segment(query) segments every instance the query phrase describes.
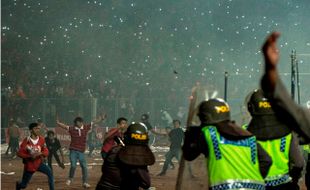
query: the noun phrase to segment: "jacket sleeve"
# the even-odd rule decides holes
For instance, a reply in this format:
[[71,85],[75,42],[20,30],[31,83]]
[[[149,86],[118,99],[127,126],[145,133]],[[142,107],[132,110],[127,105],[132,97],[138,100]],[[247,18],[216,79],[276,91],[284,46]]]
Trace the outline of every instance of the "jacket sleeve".
[[27,158],[31,158],[31,156],[28,152],[26,148],[27,144],[27,139],[25,138],[22,142],[18,151],[17,155],[22,158],[26,159]]
[[297,134],[292,134],[292,139],[290,147],[289,156],[289,161],[290,169],[289,173],[293,180],[293,182],[297,182],[297,184],[300,177],[301,177],[304,164],[304,159],[302,154],[300,150],[298,139],[296,135]]
[[104,140],[104,142],[110,139],[113,139],[116,133],[117,135],[118,131],[118,128],[114,128],[110,130],[109,130]]
[[308,141],[306,142],[310,142],[310,111],[303,108],[296,104],[289,94],[284,86],[284,85],[280,79],[277,80],[274,92],[272,92],[268,91],[268,82],[266,78],[267,77],[263,77],[262,82],[262,89],[264,90],[265,94],[270,100],[273,107],[275,111],[277,116],[286,122],[288,125],[292,127],[292,129],[302,136]]
[[55,142],[56,146],[56,150],[57,150],[61,149],[61,145],[59,140],[56,138],[55,140],[56,144]]
[[272,164],[272,160],[271,158],[265,150],[257,143],[257,147],[258,155],[259,166],[260,172],[263,178],[265,178],[267,175],[270,168]]
[[47,157],[49,153],[48,149],[45,143],[45,139],[43,137],[42,140],[43,141],[42,144],[43,144],[41,148],[41,151],[44,157]]
[[183,152],[183,155],[186,161],[191,161],[195,159],[202,153],[207,157],[208,155],[208,148],[205,140],[204,139],[202,132],[200,127],[189,127],[187,131],[185,133],[184,143],[182,148]]

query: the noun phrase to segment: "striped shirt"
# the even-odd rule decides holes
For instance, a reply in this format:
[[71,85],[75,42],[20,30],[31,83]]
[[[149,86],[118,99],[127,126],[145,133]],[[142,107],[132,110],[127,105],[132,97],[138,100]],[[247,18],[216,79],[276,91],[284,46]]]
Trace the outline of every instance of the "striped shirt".
[[86,148],[86,143],[87,135],[90,129],[91,129],[91,125],[90,124],[88,125],[84,125],[80,128],[79,128],[75,126],[69,126],[69,128],[68,130],[71,137],[71,141],[69,149],[72,150],[81,151],[79,152],[84,152]]

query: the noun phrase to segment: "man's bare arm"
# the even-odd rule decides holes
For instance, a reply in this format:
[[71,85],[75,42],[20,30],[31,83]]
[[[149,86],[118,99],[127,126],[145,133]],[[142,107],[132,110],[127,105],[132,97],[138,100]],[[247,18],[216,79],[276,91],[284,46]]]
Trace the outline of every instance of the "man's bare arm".
[[262,52],[264,57],[265,63],[265,73],[264,80],[266,80],[266,84],[265,89],[266,87],[269,92],[273,92],[275,88],[278,77],[277,67],[279,60],[279,51],[277,47],[277,39],[280,37],[280,33],[278,32],[273,32],[272,34],[268,36],[265,42],[262,47]]
[[107,115],[105,114],[103,114],[101,115],[92,121],[92,123],[94,123],[95,124],[100,122],[106,119]]
[[69,130],[69,126],[65,124],[60,122],[58,118],[56,120],[57,125],[62,128],[66,130]]
[[291,127],[295,131],[304,138],[305,138],[306,142],[310,142],[310,112],[297,104],[291,97],[287,91],[279,76],[278,72],[277,67],[279,60],[279,51],[277,48],[277,40],[281,34],[277,32],[273,32],[272,34],[268,36],[262,48],[262,52],[264,56],[265,62],[265,73],[262,79],[261,84],[263,90],[265,94],[270,100],[275,111],[278,116]]

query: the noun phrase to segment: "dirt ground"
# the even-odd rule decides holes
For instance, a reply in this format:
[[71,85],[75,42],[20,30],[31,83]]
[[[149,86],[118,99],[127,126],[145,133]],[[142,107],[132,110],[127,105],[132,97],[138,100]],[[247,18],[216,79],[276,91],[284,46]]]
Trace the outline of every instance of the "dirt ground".
[[[175,165],[175,169],[169,169],[166,175],[160,177],[156,176],[161,170],[164,160],[164,155],[168,148],[160,148],[155,149],[156,161],[154,165],[149,168],[152,182],[152,190],[171,190],[175,189],[176,177],[177,177],[178,165],[176,160],[173,161]],[[18,158],[13,160],[7,156],[3,154],[3,150],[1,146],[1,190],[15,190],[15,181],[21,180],[23,169],[22,159]],[[67,155],[66,158],[66,168],[62,169],[55,164],[57,162],[53,160],[54,165],[53,165],[55,181],[55,190],[78,190],[82,189],[81,174],[81,169],[79,166],[76,171],[74,180],[70,187],[65,184],[67,179],[69,171],[69,160]],[[184,190],[189,189],[206,189],[206,178],[204,162],[202,157],[192,164],[192,168],[195,178],[191,178],[188,174],[188,169],[185,169],[184,183],[183,188]],[[94,189],[101,175],[101,170],[102,160],[99,155],[99,152],[96,152],[94,156],[95,157],[87,158],[88,163],[89,181],[91,188],[89,189]],[[26,190],[48,190],[48,184],[47,177],[41,173],[37,172],[33,176]],[[305,190],[306,189],[303,184],[301,190]],[[301,185],[303,182],[301,180]]]

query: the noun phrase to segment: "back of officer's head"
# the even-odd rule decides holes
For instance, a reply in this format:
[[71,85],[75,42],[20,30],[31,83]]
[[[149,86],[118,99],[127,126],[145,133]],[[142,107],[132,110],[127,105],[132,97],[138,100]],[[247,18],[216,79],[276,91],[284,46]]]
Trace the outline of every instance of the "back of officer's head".
[[201,102],[198,109],[198,114],[197,114],[200,120],[203,125],[210,125],[219,123],[223,121],[227,121],[230,120],[230,109],[228,104],[223,100],[219,98],[214,98],[216,99],[210,99],[206,101]]
[[270,115],[275,113],[274,112],[269,101],[264,95],[263,91],[260,89],[256,89],[248,95],[249,99],[247,104],[248,110],[252,116],[266,115]]
[[129,125],[125,133],[124,134],[124,141],[126,145],[148,145],[148,131],[146,126],[142,123],[133,123]]

